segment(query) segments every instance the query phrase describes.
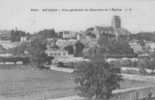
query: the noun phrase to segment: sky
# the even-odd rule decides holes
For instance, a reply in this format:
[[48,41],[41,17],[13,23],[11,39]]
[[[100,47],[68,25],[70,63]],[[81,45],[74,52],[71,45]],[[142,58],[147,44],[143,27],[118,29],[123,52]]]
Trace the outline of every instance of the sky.
[[[0,28],[1,30],[6,29],[8,30],[17,28],[20,30],[24,30],[24,31],[33,33],[43,29],[49,29],[53,28],[57,31],[66,30],[79,31],[84,30],[87,28],[95,26],[110,26],[111,24],[112,16],[116,15],[120,15],[122,23],[122,27],[125,28],[134,33],[142,31],[155,31],[155,0],[0,0]],[[62,11],[62,9],[87,9],[89,10],[87,11]],[[57,11],[42,11],[42,9],[57,9]],[[102,11],[90,11],[89,9],[102,9]],[[114,11],[108,9],[111,9],[113,9],[122,9],[122,11]],[[38,11],[30,11],[33,9],[38,9]],[[108,11],[103,11],[103,9],[107,9],[109,10]]]

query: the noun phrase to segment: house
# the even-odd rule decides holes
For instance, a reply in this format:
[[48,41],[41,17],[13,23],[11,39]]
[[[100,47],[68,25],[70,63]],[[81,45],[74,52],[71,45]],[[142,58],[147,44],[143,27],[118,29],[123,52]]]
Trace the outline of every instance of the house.
[[11,35],[11,31],[5,30],[0,30],[0,40],[10,40]]
[[143,52],[143,48],[142,47],[138,42],[138,40],[133,40],[129,42],[130,47],[133,49],[136,54]]
[[48,56],[57,57],[63,57],[68,56],[68,52],[64,50],[56,49],[49,49],[44,52],[46,52]]
[[154,52],[155,50],[155,42],[150,41],[146,41],[144,40],[141,44],[140,40],[133,40],[129,42],[129,44],[131,47],[132,49],[133,47],[134,52],[137,53],[145,53]]
[[56,45],[57,39],[53,38],[49,38],[48,40],[47,38],[47,46],[46,44],[47,50],[49,48],[53,48],[54,47],[58,45]]
[[62,48],[63,48],[69,45],[75,45],[77,41],[76,39],[72,39],[66,40],[62,39],[58,39],[56,42],[56,45]]
[[13,55],[11,53],[7,53],[9,52],[1,45],[0,46],[0,57],[8,57]]
[[[47,47],[46,45],[47,49],[45,52],[47,53],[47,55],[55,58],[58,57],[62,57],[71,56],[70,53],[69,55],[67,51],[63,49],[63,46],[62,48],[60,44],[59,46],[57,42],[59,40],[53,39],[48,39],[47,42]],[[65,44],[61,44],[63,45]]]
[[1,44],[0,46],[0,54],[4,54],[8,52],[7,51]]
[[0,45],[1,45],[6,49],[8,49],[16,47],[22,43],[19,42],[12,42],[9,40],[5,41],[7,40],[0,40]]
[[80,38],[80,34],[78,32],[66,31],[62,31],[58,33],[58,36],[63,39],[75,39],[79,40]]
[[148,48],[149,52],[154,52],[155,50],[155,42],[149,41],[145,41],[145,47]]
[[20,42],[26,42],[27,41],[27,37],[26,36],[22,36],[21,38],[20,36]]

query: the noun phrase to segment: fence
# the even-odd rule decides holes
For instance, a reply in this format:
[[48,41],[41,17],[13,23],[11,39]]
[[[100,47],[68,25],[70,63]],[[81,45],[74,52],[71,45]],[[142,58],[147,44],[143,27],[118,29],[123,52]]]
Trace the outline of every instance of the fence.
[[135,88],[125,89],[117,90],[113,91],[113,97],[109,100],[145,100],[143,99],[147,100],[151,100],[147,98],[151,98],[149,97],[154,98],[155,96],[155,86],[148,86],[146,87],[141,87]]
[[[145,87],[131,88],[127,89],[115,90],[113,92],[113,97],[109,99],[112,100],[155,100],[154,97],[155,99],[155,86],[147,86],[149,87]],[[58,98],[48,99],[49,100],[89,100],[82,97],[80,97],[76,95],[77,96],[71,96]],[[151,98],[148,97],[151,96]]]

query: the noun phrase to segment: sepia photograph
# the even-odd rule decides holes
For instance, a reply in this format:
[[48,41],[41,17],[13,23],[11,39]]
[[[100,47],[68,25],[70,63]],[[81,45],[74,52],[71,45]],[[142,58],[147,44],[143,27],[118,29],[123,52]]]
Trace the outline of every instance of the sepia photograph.
[[0,100],[155,100],[155,0],[0,0]]

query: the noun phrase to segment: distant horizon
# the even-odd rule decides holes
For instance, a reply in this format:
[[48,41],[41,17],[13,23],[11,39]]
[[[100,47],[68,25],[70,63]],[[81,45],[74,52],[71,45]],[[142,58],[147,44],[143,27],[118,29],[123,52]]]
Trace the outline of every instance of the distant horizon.
[[[82,1],[82,0],[49,0],[16,0],[12,1],[6,0],[0,0],[0,11],[1,15],[0,22],[0,30],[11,30],[16,28],[16,27],[20,30],[26,31],[27,32],[34,33],[44,29],[55,29],[55,31],[67,30],[72,31],[83,31],[90,27],[101,26],[111,26],[111,22],[112,18],[113,15],[117,15],[121,17],[122,24],[122,28],[124,28],[128,30],[132,33],[145,32],[155,32],[155,20],[154,22],[155,16],[155,1],[151,0],[97,0],[91,0],[93,1],[86,0]],[[121,9],[124,11],[101,11],[81,12],[83,11],[75,12],[52,11],[44,12],[40,11],[34,12],[36,11],[31,11],[31,9],[100,9],[112,9],[110,8],[117,9]],[[126,10],[126,9],[130,9],[131,10]]]
[[[12,29],[0,29],[0,33],[2,31],[9,31],[16,30],[16,29],[20,31],[24,31],[24,32],[33,34],[43,30],[53,29],[56,31],[54,32],[68,31],[77,32],[86,31],[86,29],[98,26],[105,27],[113,27],[111,26],[107,26],[103,25],[105,26],[101,25],[94,25],[96,26],[91,26],[86,28],[82,30],[71,30],[67,29],[57,30],[54,28],[47,28],[41,29],[37,31],[33,32],[25,31],[27,30],[20,29],[17,27],[16,27]],[[155,33],[155,30],[151,31],[144,31],[132,32],[129,30],[123,27],[120,28],[123,28],[134,34],[139,33],[146,32],[151,33]]]

